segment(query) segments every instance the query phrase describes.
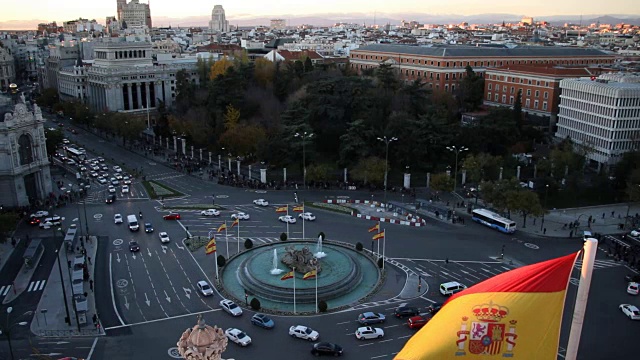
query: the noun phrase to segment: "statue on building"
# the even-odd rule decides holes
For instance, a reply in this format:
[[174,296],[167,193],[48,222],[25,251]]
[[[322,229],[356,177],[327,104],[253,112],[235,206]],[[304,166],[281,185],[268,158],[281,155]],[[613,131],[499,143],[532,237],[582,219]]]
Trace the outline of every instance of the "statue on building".
[[222,354],[227,348],[228,340],[222,329],[216,326],[212,327],[205,324],[201,314],[198,314],[198,324],[188,329],[182,334],[177,344],[178,351],[183,358],[189,360],[222,360]]

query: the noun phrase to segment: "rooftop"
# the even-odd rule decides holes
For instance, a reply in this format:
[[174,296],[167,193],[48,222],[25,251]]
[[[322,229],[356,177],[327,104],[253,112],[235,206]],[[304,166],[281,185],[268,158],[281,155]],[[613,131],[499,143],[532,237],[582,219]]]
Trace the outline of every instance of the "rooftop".
[[388,53],[393,53],[439,57],[530,57],[585,56],[592,56],[613,57],[602,50],[588,48],[560,47],[538,46],[519,46],[514,48],[500,47],[483,47],[452,45],[439,45],[426,47],[405,45],[376,44],[363,46],[352,52],[369,51]]
[[590,76],[601,73],[604,69],[595,67],[564,67],[558,66],[554,67],[548,66],[520,65],[508,65],[487,70],[487,73],[498,72],[502,72],[517,73],[559,77],[577,77]]

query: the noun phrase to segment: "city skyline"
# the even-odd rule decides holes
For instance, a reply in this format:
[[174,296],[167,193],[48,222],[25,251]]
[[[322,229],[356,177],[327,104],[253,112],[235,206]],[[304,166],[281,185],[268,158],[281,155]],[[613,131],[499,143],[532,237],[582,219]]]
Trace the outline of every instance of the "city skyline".
[[[466,16],[493,13],[501,13],[513,16],[529,16],[542,19],[546,16],[573,15],[582,14],[587,17],[601,15],[624,14],[628,16],[639,14],[635,0],[613,0],[605,2],[570,0],[560,3],[544,0],[529,4],[515,4],[508,0],[493,0],[489,9],[486,3],[480,3],[474,0],[451,0],[445,3],[433,2],[418,4],[408,1],[392,3],[378,0],[369,1],[356,0],[345,3],[334,0],[326,0],[320,3],[304,3],[288,0],[280,1],[274,4],[253,0],[247,0],[241,3],[231,2],[227,4],[223,1],[205,2],[194,0],[182,0],[178,8],[171,0],[154,0],[151,4],[151,16],[160,27],[182,19],[210,16],[213,5],[222,5],[230,22],[262,17],[283,18],[287,19],[308,16],[321,16],[338,18],[343,15],[368,19],[402,15],[416,17],[403,20],[420,20],[420,16],[435,15]],[[9,3],[4,5],[0,14],[0,30],[16,29],[33,29],[37,23],[55,21],[59,23],[80,18],[94,19],[103,24],[105,16],[116,15],[116,0],[101,0],[97,3],[90,3],[80,0],[67,0],[57,3],[53,3],[47,0],[32,0],[30,10],[26,11],[19,3]]]

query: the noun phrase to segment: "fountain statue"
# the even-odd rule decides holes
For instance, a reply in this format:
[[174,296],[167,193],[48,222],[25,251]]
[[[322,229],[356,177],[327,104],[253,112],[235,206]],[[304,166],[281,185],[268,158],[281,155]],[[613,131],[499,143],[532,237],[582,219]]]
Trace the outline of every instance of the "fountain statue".
[[282,273],[283,271],[283,270],[278,268],[277,250],[275,248],[273,251],[273,267],[270,272],[273,275],[278,275]]
[[198,317],[198,324],[191,328],[185,330],[177,344],[179,354],[185,359],[190,360],[222,360],[221,354],[226,350],[228,340],[222,329],[218,328],[217,326],[213,327],[206,325],[201,314]]
[[295,268],[295,271],[303,274],[315,269],[320,273],[322,268],[320,264],[315,257],[311,252],[307,246],[305,246],[300,250],[296,250],[294,246],[289,246],[285,247],[286,251],[284,255],[281,260],[281,262],[290,268]]
[[326,253],[322,251],[322,248],[323,236],[321,233],[318,237],[318,240],[316,248],[315,257],[318,259],[322,258],[326,256]]

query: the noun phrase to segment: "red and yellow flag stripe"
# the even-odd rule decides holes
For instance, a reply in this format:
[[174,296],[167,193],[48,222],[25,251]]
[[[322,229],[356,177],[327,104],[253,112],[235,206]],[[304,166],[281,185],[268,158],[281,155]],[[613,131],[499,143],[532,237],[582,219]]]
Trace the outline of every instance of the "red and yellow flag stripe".
[[383,231],[381,232],[376,234],[371,238],[374,240],[384,239],[385,235],[385,231]]

